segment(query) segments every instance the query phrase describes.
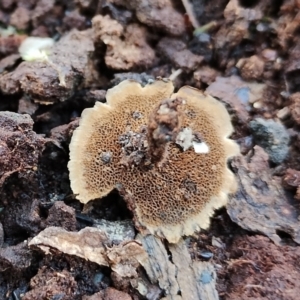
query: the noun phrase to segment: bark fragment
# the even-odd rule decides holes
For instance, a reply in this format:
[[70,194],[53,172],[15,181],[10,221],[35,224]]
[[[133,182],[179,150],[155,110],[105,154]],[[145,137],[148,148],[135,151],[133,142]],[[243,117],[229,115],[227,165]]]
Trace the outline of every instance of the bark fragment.
[[137,277],[137,273],[136,270],[139,266],[147,257],[145,251],[140,243],[134,240],[124,241],[122,243],[113,246],[112,242],[104,230],[96,228],[87,227],[78,232],[69,232],[59,227],[49,227],[42,231],[30,241],[29,246],[33,247],[37,247],[47,254],[51,253],[52,249],[56,249],[66,254],[77,256],[95,263],[101,266],[109,266],[122,277]]
[[253,156],[250,152],[246,158],[238,157],[232,162],[232,166],[237,176],[239,184],[239,189],[235,196],[231,197],[227,207],[227,211],[233,221],[246,230],[257,232],[264,234],[277,244],[281,244],[281,238],[277,232],[284,232],[290,235],[294,241],[300,244],[300,229],[299,212],[293,202],[284,191],[279,180],[272,176],[272,172],[269,166],[267,153],[259,146],[255,146]]
[[129,25],[124,27],[119,23],[108,16],[97,15],[92,20],[95,37],[95,42],[103,42],[107,47],[105,57],[105,62],[108,67],[115,70],[121,70],[126,71],[131,70],[148,68],[153,64],[155,56],[153,49],[149,46],[146,40],[147,32],[145,28],[135,23]]
[[259,100],[263,99],[263,94],[266,84],[250,83],[245,82],[236,76],[232,76],[228,78],[222,77],[217,77],[215,82],[209,85],[209,86],[206,90],[211,96],[217,97],[230,106],[235,113],[237,118],[239,119],[241,123],[248,123],[249,117],[250,119],[249,113],[251,110],[251,105]]
[[158,282],[160,288],[164,290],[166,295],[165,300],[177,300],[181,299],[202,300],[215,300],[219,299],[218,294],[215,288],[216,280],[216,274],[213,265],[208,262],[192,261],[189,253],[184,241],[180,240],[177,244],[168,244],[168,249],[171,255],[170,259],[165,246],[159,239],[149,235],[144,237],[139,234],[138,238],[142,243],[148,255],[148,260],[141,262],[147,273],[152,283]]

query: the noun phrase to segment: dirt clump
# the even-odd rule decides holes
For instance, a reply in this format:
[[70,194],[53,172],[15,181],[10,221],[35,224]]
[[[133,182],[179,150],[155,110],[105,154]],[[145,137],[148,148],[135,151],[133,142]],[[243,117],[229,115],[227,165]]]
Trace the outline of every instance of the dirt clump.
[[10,18],[10,23],[11,25],[16,27],[19,30],[24,30],[28,29],[30,21],[30,12],[26,7],[18,6],[12,14]]
[[253,83],[244,81],[239,77],[234,75],[229,77],[216,77],[216,80],[210,84],[206,90],[211,95],[218,98],[222,101],[227,104],[231,111],[236,116],[234,121],[240,123],[240,131],[244,127],[248,127],[248,122],[250,118],[250,114],[253,109],[256,103],[260,103],[264,100],[265,96],[265,84]]
[[26,37],[25,35],[15,35],[17,34],[6,36],[1,36],[1,33],[0,36],[0,57],[6,56],[12,54],[16,54],[18,51],[18,49],[21,44]]
[[[88,61],[91,53],[94,49],[92,41],[90,37],[91,31],[84,32],[72,31],[52,47],[51,53],[45,61],[33,61],[21,63],[15,71],[5,74],[0,79],[0,85],[4,93],[16,93],[23,92],[34,101],[44,104],[51,104],[58,101],[64,101],[70,98],[78,87],[83,81],[85,72],[89,72],[88,65]],[[14,90],[10,87],[13,86]]]
[[68,124],[55,127],[50,131],[50,138],[53,142],[54,144],[60,148],[62,148],[68,145],[74,131],[78,126],[79,124],[79,120],[77,119],[75,119]]
[[257,79],[261,79],[261,77],[264,71],[265,62],[259,57],[255,55],[254,55],[249,58],[241,59],[238,61],[237,65],[240,70],[240,71],[242,78],[249,81]]
[[75,209],[66,205],[64,202],[60,201],[56,201],[53,206],[49,209],[46,224],[47,227],[52,226],[60,227],[70,231],[75,231],[77,226],[77,223],[75,213]]
[[194,72],[193,76],[196,82],[198,88],[204,87],[208,86],[213,83],[220,74],[219,75],[218,71],[212,68],[207,66],[204,66],[199,68]]
[[10,112],[0,112],[0,134],[1,138],[0,145],[0,187],[4,184],[5,180],[17,172],[20,180],[25,180],[30,178],[36,171],[39,157],[44,147],[45,141],[42,137],[38,135],[32,130],[33,126],[33,120],[27,115],[21,115]]
[[148,44],[146,40],[147,32],[145,28],[137,24],[131,24],[125,27],[124,27],[119,23],[108,16],[104,16],[98,15],[92,20],[96,42],[102,41],[107,47],[105,57],[105,62],[108,67],[115,70],[127,70],[144,69],[149,67],[154,63],[155,54],[152,48]]
[[300,171],[299,171],[292,169],[288,168],[290,169],[287,169],[285,174],[283,177],[283,186],[287,189],[296,190],[296,192],[294,196],[295,199],[300,200]]
[[[215,42],[214,46],[217,52],[218,60],[221,66],[226,66],[230,62],[229,58],[231,57],[231,51],[236,48],[240,44],[250,35],[249,31],[250,23],[262,19],[263,13],[262,6],[266,4],[258,3],[252,7],[243,7],[238,0],[231,0],[229,2],[224,10],[224,18],[225,18],[223,26],[219,29],[215,36]],[[235,63],[237,62],[234,56]]]
[[178,36],[182,35],[185,31],[185,25],[184,18],[181,13],[174,8],[173,1],[167,0],[155,0],[151,1],[143,0],[142,1],[136,0],[130,2],[122,0],[110,0],[115,4],[126,7],[127,9],[134,10],[137,18],[140,22],[148,26],[164,32],[170,35]]
[[290,51],[290,55],[288,60],[285,64],[284,72],[285,74],[286,84],[286,88],[288,92],[292,94],[300,91],[299,88],[298,84],[299,82],[300,66],[298,62],[298,61],[300,57],[300,44],[296,44]]
[[11,70],[15,65],[20,58],[20,55],[18,54],[12,54],[0,60],[0,74],[4,72],[6,70]]
[[168,154],[168,141],[175,141],[178,134],[182,126],[183,112],[182,106],[184,105],[184,100],[180,98],[174,99],[166,99],[159,103],[151,113],[149,117],[149,122],[147,128],[147,138],[149,150],[148,156],[149,154],[151,162],[159,166],[163,166],[166,161]]
[[121,82],[125,80],[133,80],[140,83],[143,87],[144,86],[151,81],[155,81],[155,77],[146,73],[138,73],[128,72],[126,73],[118,73],[114,74],[114,78],[111,82],[111,83],[113,86],[117,85]]
[[113,288],[108,288],[91,296],[85,296],[84,295],[83,300],[132,300],[132,298],[127,294],[123,292],[117,290]]
[[63,270],[60,272],[49,269],[45,267],[40,269],[37,275],[31,279],[30,284],[31,290],[24,295],[21,299],[30,300],[44,300],[58,297],[65,300],[73,300],[77,289],[77,284],[74,277],[67,271]]
[[299,283],[296,279],[299,275],[298,261],[300,253],[298,247],[284,246],[276,246],[266,238],[262,236],[253,236],[241,237],[235,239],[231,247],[228,249],[231,253],[227,268],[231,283],[228,289],[225,299],[269,299],[267,298],[292,300],[297,299],[300,289]]
[[291,103],[289,107],[293,120],[299,125],[300,123],[300,93],[298,92],[291,95],[290,98]]
[[171,38],[164,38],[159,41],[158,47],[158,51],[164,55],[167,59],[171,61],[173,65],[186,71],[193,71],[200,65],[203,60],[202,56],[194,54],[189,50],[183,41],[177,39]]
[[17,272],[26,271],[26,269],[28,269],[31,264],[33,258],[32,256],[32,252],[28,247],[27,243],[25,242],[26,243],[21,243],[14,246],[10,246],[1,248],[0,251],[0,272],[8,271],[10,270],[14,270]]

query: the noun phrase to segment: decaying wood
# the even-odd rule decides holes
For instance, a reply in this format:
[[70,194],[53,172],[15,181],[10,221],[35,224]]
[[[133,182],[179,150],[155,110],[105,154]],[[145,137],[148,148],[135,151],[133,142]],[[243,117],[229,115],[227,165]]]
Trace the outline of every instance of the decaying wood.
[[172,257],[169,257],[167,250],[165,246],[160,239],[150,235],[146,236],[138,236],[138,240],[142,242],[144,248],[148,254],[149,259],[142,262],[141,263],[145,269],[152,283],[158,282],[159,286],[164,290],[166,295],[164,300],[215,300],[219,299],[215,286],[216,282],[216,273],[213,266],[210,262],[192,261],[184,241],[180,240],[178,244],[169,244],[168,247]]
[[283,189],[279,180],[272,176],[272,172],[269,166],[268,155],[261,147],[255,145],[253,153],[249,153],[247,157],[238,157],[232,163],[233,170],[236,173],[239,184],[239,190],[229,201],[227,207],[228,213],[233,221],[246,230],[262,233],[269,237],[275,244],[281,244],[281,238],[278,234],[279,231],[289,234],[295,242],[300,243],[300,222],[298,217],[297,204]]
[[169,249],[172,254],[172,260],[175,265],[177,269],[177,280],[181,291],[182,299],[201,300],[214,300],[219,299],[218,294],[215,287],[216,281],[216,273],[213,265],[209,262],[196,261],[192,262],[190,255],[184,241],[182,240],[177,244],[173,244],[169,246]]
[[192,261],[187,246],[182,238],[177,244],[165,244],[158,238],[152,235],[143,236],[139,234],[136,239],[126,241],[113,245],[106,232],[98,228],[87,227],[78,232],[70,232],[58,227],[48,227],[30,241],[29,246],[39,248],[47,254],[51,253],[54,249],[67,254],[77,256],[96,263],[103,266],[108,266],[120,276],[123,278],[131,278],[131,285],[141,293],[147,296],[147,299],[156,299],[160,293],[160,290],[153,290],[150,284],[135,281],[139,276],[138,266],[143,266],[152,284],[158,284],[165,296],[164,300],[218,300],[218,295],[215,287],[216,281],[216,273],[212,264],[208,262]]
[[142,264],[146,271],[149,278],[152,283],[158,282],[160,287],[164,290],[167,295],[170,295],[169,299],[176,299],[175,296],[179,292],[179,287],[178,283],[176,279],[176,266],[169,260],[167,251],[161,240],[151,235],[143,236],[139,235],[138,238],[141,242],[144,248],[148,254],[148,260],[145,260]]
[[[134,240],[127,240],[114,246],[110,238],[114,239],[114,235],[106,233],[103,229],[87,227],[78,232],[70,232],[58,227],[49,227],[41,232],[30,241],[29,246],[39,248],[48,255],[54,249],[69,255],[77,256],[96,263],[101,266],[109,266],[122,277],[137,277],[138,275],[136,271],[141,261],[147,259],[147,254],[140,243]],[[123,231],[119,230],[119,234]]]
[[87,259],[100,265],[108,266],[109,264],[106,258],[106,247],[110,244],[106,234],[102,231],[96,228],[87,227],[78,232],[70,232],[63,229],[59,227],[49,227],[41,232],[30,241],[29,246],[33,247],[37,247],[47,254],[51,253],[51,249],[57,249],[57,250],[70,255],[74,255],[82,258]]

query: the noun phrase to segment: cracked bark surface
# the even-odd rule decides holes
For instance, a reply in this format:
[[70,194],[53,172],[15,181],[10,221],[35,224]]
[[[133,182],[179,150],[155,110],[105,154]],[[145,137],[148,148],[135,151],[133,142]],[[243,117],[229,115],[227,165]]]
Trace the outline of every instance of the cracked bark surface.
[[164,290],[165,294],[164,300],[215,300],[219,299],[215,286],[216,282],[216,273],[213,264],[209,262],[196,261],[192,261],[186,245],[182,239],[176,244],[165,244],[159,239],[151,235],[143,236],[139,235],[138,238],[141,242],[148,255],[148,259],[141,262],[147,273],[151,282],[153,283],[157,282],[162,290]]

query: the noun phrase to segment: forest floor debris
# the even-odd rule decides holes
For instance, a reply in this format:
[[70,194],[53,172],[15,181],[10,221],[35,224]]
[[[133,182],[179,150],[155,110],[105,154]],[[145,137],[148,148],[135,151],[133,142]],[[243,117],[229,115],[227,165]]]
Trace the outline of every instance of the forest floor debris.
[[[276,299],[295,300],[299,294],[299,247],[300,131],[299,60],[300,54],[298,1],[249,1],[228,0],[206,1],[199,0],[187,1],[164,0],[138,1],[111,0],[105,1],[65,0],[3,0],[0,6],[0,300],[33,299],[92,299],[127,300],[189,299],[192,292],[195,299]],[[209,229],[182,240],[177,244],[169,244],[152,236],[137,239],[132,216],[121,196],[116,191],[84,208],[76,199],[70,188],[67,166],[70,140],[83,110],[105,100],[106,90],[126,79],[136,80],[144,85],[158,77],[173,78],[175,89],[188,85],[201,89],[224,102],[232,117],[235,131],[232,137],[240,144],[242,156],[234,159],[230,165],[239,181],[239,192],[231,198],[227,207],[216,212]],[[55,42],[45,61],[22,61],[18,48],[27,37],[51,38]],[[280,125],[281,134],[275,134],[270,123]],[[259,135],[258,125],[263,126],[264,135]]]

